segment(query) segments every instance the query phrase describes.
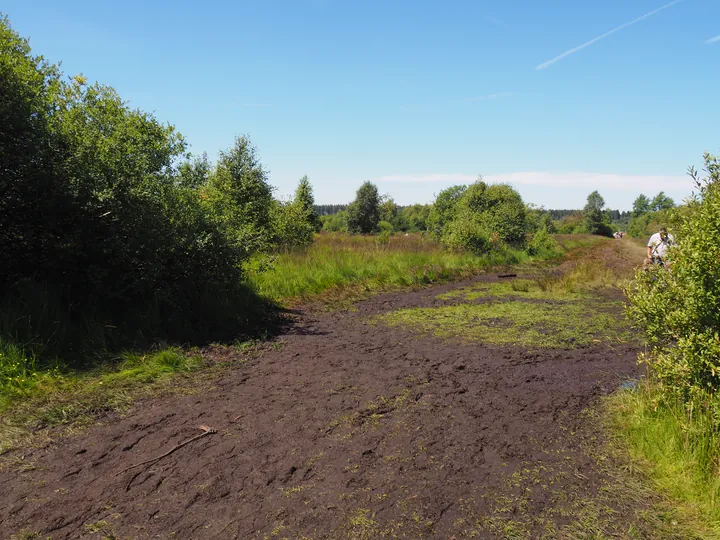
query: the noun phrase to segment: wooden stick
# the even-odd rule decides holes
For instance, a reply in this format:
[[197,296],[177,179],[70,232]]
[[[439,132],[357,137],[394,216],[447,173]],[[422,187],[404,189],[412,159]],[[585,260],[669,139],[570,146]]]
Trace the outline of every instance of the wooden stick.
[[140,466],[158,461],[190,443],[203,437],[212,434],[217,433],[217,430],[208,426],[202,425],[198,427],[204,432],[180,443],[165,453],[159,456],[127,467],[114,475],[117,476],[132,469]]

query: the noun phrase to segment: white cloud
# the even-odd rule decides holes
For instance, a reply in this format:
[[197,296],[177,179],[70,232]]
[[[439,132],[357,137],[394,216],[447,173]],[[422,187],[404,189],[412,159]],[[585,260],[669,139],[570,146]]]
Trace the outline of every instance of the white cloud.
[[647,13],[629,22],[623,24],[601,35],[594,38],[587,42],[568,50],[557,56],[537,66],[535,70],[543,70],[562,59],[590,46],[607,37],[617,32],[644,20],[685,0],[673,0],[673,1]]
[[720,41],[720,35],[717,36],[709,39],[705,42],[705,43],[709,45]]
[[[675,190],[686,190],[690,185],[690,180],[685,176],[639,175],[629,175],[577,172],[517,172],[511,173],[484,176],[483,181],[490,183],[508,183],[518,186],[537,186],[557,188],[613,189],[627,191],[639,191],[646,190],[652,192]],[[375,178],[372,182],[383,183],[416,183],[420,184],[431,183],[466,184],[476,181],[477,175],[457,174],[430,174],[426,175],[392,175]]]

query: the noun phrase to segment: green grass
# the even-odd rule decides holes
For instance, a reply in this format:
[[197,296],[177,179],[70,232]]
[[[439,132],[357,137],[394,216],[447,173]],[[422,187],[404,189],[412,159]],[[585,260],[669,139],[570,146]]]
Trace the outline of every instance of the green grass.
[[376,321],[393,326],[402,326],[441,337],[501,345],[516,345],[532,348],[570,348],[587,345],[595,342],[614,343],[633,340],[628,323],[620,309],[621,303],[604,298],[599,292],[617,282],[617,276],[607,268],[602,261],[581,260],[576,262],[562,274],[543,273],[532,279],[521,279],[491,283],[481,283],[440,295],[438,299],[449,300],[459,299],[463,303],[436,307],[403,309],[377,317]]
[[607,409],[615,431],[621,435],[632,456],[638,461],[657,487],[677,501],[685,513],[697,516],[697,520],[712,533],[712,538],[720,538],[720,416],[720,397],[707,395],[695,398],[687,404],[671,399],[654,383],[645,381],[636,389],[616,393],[607,400]]
[[[156,390],[174,374],[194,371],[203,365],[201,358],[173,347],[146,354],[126,353],[119,356],[114,364],[106,365],[87,372],[64,372],[60,370],[36,372],[25,369],[10,385],[6,383],[0,396],[0,453],[16,445],[27,437],[29,431],[35,428],[62,425],[77,425],[89,422],[101,414],[124,409],[134,400],[143,388],[150,391]],[[5,354],[2,367],[8,364],[15,365],[17,357],[11,358]],[[6,345],[4,351],[19,350]]]
[[477,304],[464,304],[427,308],[416,308],[400,310],[378,317],[377,321],[393,326],[404,326],[423,333],[430,333],[439,337],[450,338],[500,345],[518,345],[530,348],[572,348],[589,344],[595,341],[614,343],[631,339],[627,332],[617,330],[620,315],[607,309],[613,305],[593,303],[567,302],[552,304],[506,300]]
[[[279,255],[273,266],[269,271],[250,274],[250,283],[258,294],[275,301],[303,300],[321,295],[330,296],[342,291],[369,293],[394,288],[428,284],[473,275],[493,267],[509,266],[556,258],[558,253],[546,253],[532,257],[522,250],[508,249],[484,255],[448,251],[430,239],[421,235],[393,236],[387,246],[377,246],[374,237],[355,236],[339,234],[321,234],[311,247],[304,251]],[[571,239],[566,250],[592,245],[596,239]]]

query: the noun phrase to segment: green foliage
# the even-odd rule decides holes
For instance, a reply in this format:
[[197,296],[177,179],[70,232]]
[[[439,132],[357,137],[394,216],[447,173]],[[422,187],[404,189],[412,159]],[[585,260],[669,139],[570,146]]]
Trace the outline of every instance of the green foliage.
[[558,245],[552,236],[545,227],[541,227],[532,235],[527,245],[527,250],[530,255],[535,255],[544,254],[547,256],[551,256],[558,253]]
[[650,211],[631,218],[627,229],[627,233],[634,238],[639,238],[647,240],[649,236],[657,232],[660,227],[670,225],[674,218],[671,212],[665,211],[658,211],[656,212]]
[[442,238],[445,232],[445,228],[455,217],[457,203],[468,188],[465,186],[453,186],[440,192],[437,197],[428,214],[427,223],[427,229],[434,237],[438,239]]
[[318,215],[315,209],[315,201],[312,187],[307,176],[303,176],[299,182],[298,186],[295,193],[294,204],[298,206],[306,217],[305,219],[313,226],[315,232],[319,232],[322,228],[322,224]]
[[588,195],[587,203],[583,211],[584,217],[584,227],[582,231],[576,229],[576,232],[606,236],[612,236],[612,232],[609,215],[603,211],[605,204],[604,200],[597,190]]
[[541,208],[538,208],[532,205],[527,205],[525,221],[526,225],[526,232],[531,233],[536,231],[543,230],[550,234],[554,234],[558,232],[555,224],[550,213]]
[[340,211],[335,214],[321,216],[322,230],[329,232],[348,232],[347,213],[346,211]]
[[242,284],[243,264],[253,254],[270,246],[269,220],[272,197],[266,177],[248,140],[241,137],[212,171],[205,157],[182,164],[186,143],[171,125],[159,123],[152,115],[130,108],[111,87],[88,83],[82,75],[63,82],[58,69],[31,55],[29,45],[2,19],[0,23],[0,126],[0,247],[4,264],[0,279],[0,339],[27,344],[43,363],[59,355],[76,364],[95,350],[169,339],[193,340],[216,339],[225,331],[245,326],[261,307]]
[[271,210],[272,226],[274,233],[273,244],[275,248],[286,251],[295,248],[304,248],[312,244],[316,232],[322,224],[314,209],[314,199],[311,186],[306,175],[300,181],[293,200],[289,202],[274,201]]
[[450,249],[463,249],[478,253],[483,253],[504,244],[520,245],[524,243],[527,226],[526,217],[526,208],[519,194],[511,186],[502,184],[489,186],[482,181],[478,181],[470,186],[462,189],[452,188],[441,193],[430,216],[434,233],[442,231],[441,241]]
[[391,224],[396,220],[399,212],[399,208],[392,198],[387,195],[380,206],[380,222],[385,222]]
[[558,234],[585,234],[584,217],[581,212],[577,212],[565,216],[561,219],[555,222],[556,230]]
[[393,226],[391,222],[385,221],[380,221],[378,225],[379,233],[376,238],[376,242],[378,246],[384,246],[389,244],[393,231]]
[[662,191],[655,196],[650,204],[650,209],[654,211],[658,211],[667,210],[674,208],[675,206],[673,199],[667,196]]
[[653,376],[664,384],[668,391],[690,398],[695,391],[716,391],[720,382],[720,338],[717,331],[720,326],[720,245],[717,238],[720,227],[720,166],[717,158],[706,153],[705,160],[708,178],[701,181],[694,172],[698,189],[698,196],[688,204],[688,212],[676,214],[675,235],[678,246],[669,252],[670,272],[654,268],[647,272],[640,272],[627,292],[631,303],[629,312],[646,334],[653,351],[645,359]]
[[376,231],[380,218],[380,209],[381,199],[376,186],[370,182],[365,182],[358,190],[356,194],[356,198],[349,206],[347,212],[348,231],[352,233],[357,233],[368,234]]
[[399,217],[402,221],[401,222],[400,227],[396,227],[396,230],[409,231],[416,232],[428,230],[428,223],[432,205],[426,205],[417,204],[401,209]]
[[650,211],[651,203],[649,198],[643,194],[640,194],[633,203],[632,217],[637,217],[642,215]]

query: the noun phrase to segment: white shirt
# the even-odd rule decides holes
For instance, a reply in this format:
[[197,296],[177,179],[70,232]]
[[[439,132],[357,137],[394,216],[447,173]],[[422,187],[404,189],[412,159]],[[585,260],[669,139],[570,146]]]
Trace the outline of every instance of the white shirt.
[[670,233],[664,242],[660,234],[661,233],[656,233],[651,236],[647,245],[648,247],[652,248],[652,256],[665,257],[666,254],[669,247],[674,244],[674,237]]

